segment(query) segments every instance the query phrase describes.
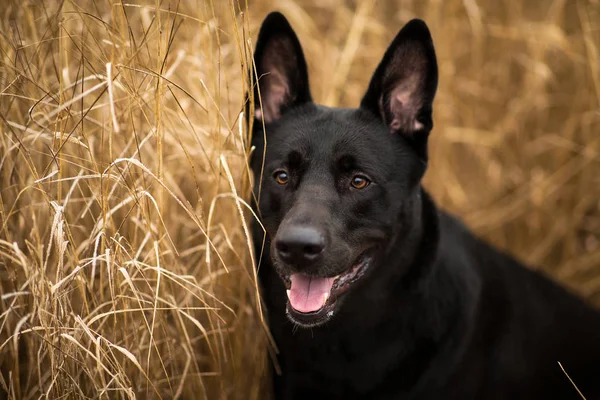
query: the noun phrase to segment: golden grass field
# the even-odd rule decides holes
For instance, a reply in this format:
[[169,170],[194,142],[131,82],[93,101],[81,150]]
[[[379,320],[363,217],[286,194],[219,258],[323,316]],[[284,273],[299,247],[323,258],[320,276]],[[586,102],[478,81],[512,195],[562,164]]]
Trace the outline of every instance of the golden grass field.
[[0,10],[0,399],[122,399],[263,399],[268,338],[261,313],[248,231],[252,216],[247,207],[250,183],[247,165],[248,135],[241,118],[253,45],[262,18],[274,8],[284,12],[298,33],[310,66],[313,97],[328,105],[356,106],[381,55],[400,27],[412,17],[423,17],[431,27],[440,65],[440,84],[434,110],[436,126],[431,136],[431,161],[425,184],[441,206],[460,215],[479,234],[536,268],[541,268],[596,304],[600,304],[600,8],[599,0],[394,0],[238,0],[161,1],[73,0],[5,0]]

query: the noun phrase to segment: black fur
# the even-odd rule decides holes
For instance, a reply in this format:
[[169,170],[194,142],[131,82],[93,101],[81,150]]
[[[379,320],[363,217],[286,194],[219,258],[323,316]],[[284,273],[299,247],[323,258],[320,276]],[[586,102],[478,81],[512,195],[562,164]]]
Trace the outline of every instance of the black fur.
[[[579,399],[578,394],[558,365],[559,361],[588,399],[600,398],[600,314],[563,289],[476,238],[458,220],[438,210],[420,184],[427,165],[427,140],[432,127],[432,104],[437,84],[437,65],[432,41],[426,23],[413,19],[398,33],[377,69],[358,109],[332,109],[312,103],[306,64],[299,41],[283,15],[274,12],[267,17],[260,31],[255,57],[260,93],[255,92],[254,152],[251,161],[255,176],[255,206],[267,231],[267,243],[263,254],[259,224],[254,227],[257,255],[264,254],[259,271],[271,329],[280,352],[278,359],[283,374],[274,378],[276,399]],[[364,275],[328,306],[327,313],[305,315],[291,309],[286,294],[287,277],[296,272],[315,278],[336,276],[358,263],[362,253],[370,257]],[[310,262],[290,262],[274,244],[281,239],[282,231],[308,226],[324,249]],[[351,185],[356,175],[371,183],[360,190]]]

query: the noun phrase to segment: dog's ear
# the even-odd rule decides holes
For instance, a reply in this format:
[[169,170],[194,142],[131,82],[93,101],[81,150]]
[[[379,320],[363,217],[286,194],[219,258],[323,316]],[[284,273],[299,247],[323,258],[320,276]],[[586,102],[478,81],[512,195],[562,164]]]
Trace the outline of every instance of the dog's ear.
[[[286,18],[280,12],[272,12],[264,20],[260,30],[254,56],[256,75],[258,82],[254,89],[254,100],[255,118],[262,119],[267,123],[277,120],[289,107],[312,101],[309,87],[307,66],[299,40]],[[261,97],[259,98],[259,89]]]
[[385,53],[370,82],[369,87],[361,102],[361,107],[369,110],[378,115],[389,128],[390,132],[394,134],[401,134],[414,143],[416,150],[422,158],[427,159],[426,143],[428,135],[433,126],[432,119],[432,105],[437,86],[438,73],[436,57],[432,40],[428,27],[422,20],[414,19],[407,23],[399,32]]

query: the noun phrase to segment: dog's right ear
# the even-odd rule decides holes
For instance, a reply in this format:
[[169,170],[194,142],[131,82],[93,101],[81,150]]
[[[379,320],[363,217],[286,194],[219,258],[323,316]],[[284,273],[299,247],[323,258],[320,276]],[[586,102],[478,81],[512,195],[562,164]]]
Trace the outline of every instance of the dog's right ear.
[[265,19],[261,27],[254,56],[255,70],[258,83],[254,88],[254,107],[256,119],[263,119],[266,124],[278,119],[290,107],[312,101],[309,87],[307,66],[299,40],[286,18],[280,12],[272,12]]

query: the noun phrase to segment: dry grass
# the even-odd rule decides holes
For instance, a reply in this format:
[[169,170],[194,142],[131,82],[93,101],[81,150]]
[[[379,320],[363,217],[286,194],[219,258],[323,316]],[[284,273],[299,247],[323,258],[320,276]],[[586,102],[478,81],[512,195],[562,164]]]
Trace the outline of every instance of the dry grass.
[[275,6],[289,16],[306,50],[315,98],[329,105],[356,105],[381,54],[402,23],[415,15],[427,19],[437,46],[441,73],[430,169],[426,184],[442,206],[463,216],[477,232],[535,266],[541,266],[593,301],[600,302],[600,25],[599,0],[549,0],[536,2],[481,0],[378,1],[306,0],[286,1],[248,0],[250,12],[240,15],[240,4],[227,1],[154,1],[138,2],[66,0],[61,1],[11,1],[0,10],[0,371],[0,397],[15,398],[261,398],[267,341],[259,313],[254,272],[245,227],[251,219],[245,207],[249,186],[245,157],[248,136],[239,124],[251,46],[262,17]]

